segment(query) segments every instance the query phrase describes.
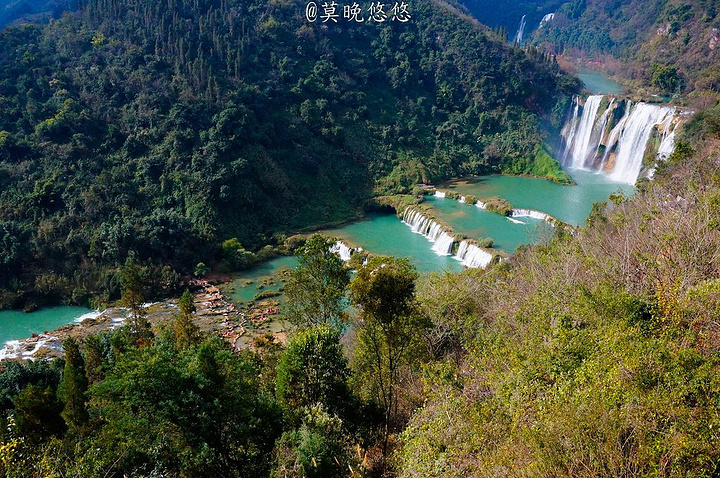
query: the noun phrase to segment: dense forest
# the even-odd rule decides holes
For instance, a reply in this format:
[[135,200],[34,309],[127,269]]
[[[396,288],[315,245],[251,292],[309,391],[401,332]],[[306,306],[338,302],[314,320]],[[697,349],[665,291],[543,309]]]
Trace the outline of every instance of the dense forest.
[[42,298],[85,303],[93,297],[101,303],[118,296],[117,268],[129,257],[148,266],[168,284],[200,262],[216,266],[223,258],[220,243],[236,238],[237,251],[281,243],[280,233],[359,216],[364,202],[374,194],[407,190],[417,183],[471,173],[507,171],[568,179],[542,149],[543,138],[562,121],[568,93],[578,88],[576,81],[564,75],[547,56],[506,46],[491,32],[448,3],[424,1],[412,5],[411,22],[307,22],[302,3],[237,1],[111,2],[96,0],[81,3],[80,10],[46,26],[25,25],[0,32],[0,306],[22,306],[30,289]]
[[585,226],[571,233],[561,227],[549,242],[525,247],[509,260],[488,268],[419,277],[407,260],[378,256],[358,267],[354,278],[339,258],[328,251],[333,240],[315,234],[296,250],[300,261],[288,284],[294,331],[286,347],[269,337],[234,355],[218,337],[203,337],[193,324],[194,304],[191,293],[182,294],[177,317],[153,332],[144,317],[138,267],[130,262],[121,269],[123,301],[133,312],[126,327],[78,342],[67,339],[65,360],[5,363],[0,379],[3,420],[0,445],[0,475],[11,477],[60,476],[320,476],[563,476],[584,477],[683,476],[714,477],[720,469],[720,330],[717,323],[720,295],[720,106],[702,113],[688,125],[675,152],[633,199],[615,195],[610,202],[594,209]]

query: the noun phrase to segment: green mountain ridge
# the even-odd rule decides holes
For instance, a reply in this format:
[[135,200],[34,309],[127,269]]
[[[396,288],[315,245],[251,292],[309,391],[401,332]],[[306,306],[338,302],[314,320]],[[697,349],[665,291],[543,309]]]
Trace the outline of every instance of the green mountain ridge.
[[221,241],[236,236],[245,247],[256,248],[274,241],[271,234],[356,217],[376,187],[381,192],[408,190],[415,183],[471,173],[494,172],[532,162],[553,117],[557,128],[565,104],[555,105],[578,87],[553,64],[502,44],[485,28],[463,18],[455,6],[429,1],[414,4],[410,23],[310,23],[303,16],[305,5],[295,1],[259,2],[106,2],[95,0],[45,27],[6,28],[0,35],[0,235],[3,252],[0,286],[10,292],[6,304],[44,275],[45,289],[56,296],[75,290],[75,299],[118,291],[113,271],[128,258],[189,272],[198,261],[216,262]]

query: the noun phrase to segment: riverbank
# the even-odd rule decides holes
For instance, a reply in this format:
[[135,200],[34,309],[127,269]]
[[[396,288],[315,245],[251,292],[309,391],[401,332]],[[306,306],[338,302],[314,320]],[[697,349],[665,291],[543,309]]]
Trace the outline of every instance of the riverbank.
[[[217,285],[204,280],[197,280],[192,283],[195,289],[193,294],[196,311],[193,316],[193,321],[202,333],[211,334],[216,333],[225,340],[237,351],[252,346],[252,339],[271,333],[275,340],[282,342],[286,340],[285,332],[269,325],[273,320],[277,322],[279,311],[276,302],[271,300],[255,302],[249,310],[242,309],[226,298]],[[0,361],[9,360],[27,360],[50,359],[63,356],[62,342],[67,338],[71,337],[81,341],[90,335],[112,331],[124,325],[129,312],[126,307],[111,307],[78,322],[65,325],[53,330],[33,335],[27,339],[8,341],[4,349],[0,349]],[[176,299],[168,299],[163,301],[145,304],[147,318],[155,332],[174,321],[179,311]]]

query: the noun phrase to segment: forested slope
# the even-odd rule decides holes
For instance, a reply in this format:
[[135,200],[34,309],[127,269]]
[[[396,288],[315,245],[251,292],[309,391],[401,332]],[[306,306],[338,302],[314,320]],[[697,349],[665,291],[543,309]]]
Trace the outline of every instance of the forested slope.
[[[615,197],[608,210],[596,209],[585,227],[572,236],[559,234],[549,244],[526,247],[504,266],[479,276],[471,273],[435,279],[420,292],[426,308],[439,330],[446,330],[448,343],[460,343],[462,361],[452,354],[425,369],[425,388],[430,398],[403,433],[402,476],[716,476],[720,467],[720,380],[720,330],[716,319],[720,305],[720,213],[717,205],[720,200],[720,111],[716,107],[689,125],[685,143],[681,143],[665,169],[639,195],[630,199]],[[713,137],[704,143],[699,137]]]
[[[531,173],[543,132],[540,118],[552,119],[555,102],[576,85],[558,72],[557,66],[508,47],[446,3],[425,1],[412,4],[410,22],[307,22],[301,2],[212,1],[142,2],[83,2],[80,11],[44,27],[26,26],[0,33],[0,285],[9,304],[41,278],[42,290],[81,301],[89,294],[118,290],[114,269],[132,254],[137,260],[186,272],[201,260],[213,263],[217,244],[234,236],[251,249],[273,242],[272,233],[353,217],[374,189],[397,191],[423,180],[508,169]],[[562,103],[554,110],[556,123],[564,109]]]

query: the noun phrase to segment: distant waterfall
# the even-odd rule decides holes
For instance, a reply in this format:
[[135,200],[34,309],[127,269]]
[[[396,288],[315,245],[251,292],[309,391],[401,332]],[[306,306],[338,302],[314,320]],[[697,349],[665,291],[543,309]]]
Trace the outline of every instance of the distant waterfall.
[[454,237],[443,229],[443,226],[434,220],[411,208],[407,208],[403,213],[402,219],[404,223],[411,227],[412,231],[425,236],[428,240],[434,244],[432,250],[439,255],[451,255],[453,245],[455,241]]
[[[652,143],[657,150],[657,158],[667,157],[674,149],[674,142],[677,113],[675,107],[659,106],[640,102],[634,104],[628,100],[618,100],[611,98],[603,102],[604,95],[590,95],[582,106],[580,97],[575,98],[570,120],[565,124],[561,134],[566,141],[561,163],[567,168],[596,170],[606,174],[614,181],[635,184],[643,168],[643,161],[648,151],[648,145]],[[606,105],[599,114],[603,103]],[[653,137],[658,138],[651,143]]]
[[525,26],[526,26],[526,17],[524,14],[521,19],[519,27],[513,41],[513,43],[520,45],[522,45],[523,38]]
[[446,197],[446,193],[441,191],[437,191],[437,189],[434,193],[434,196],[440,198],[444,198]]
[[494,255],[486,251],[476,245],[464,240],[460,244],[457,252],[454,258],[459,261],[465,266],[471,268],[484,268],[488,266]]
[[554,19],[555,15],[555,13],[549,13],[545,15],[544,15],[538,27],[538,29],[540,29],[546,24],[550,22]]

